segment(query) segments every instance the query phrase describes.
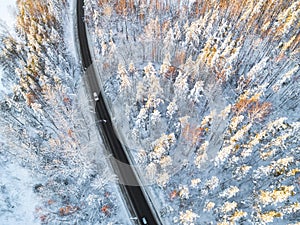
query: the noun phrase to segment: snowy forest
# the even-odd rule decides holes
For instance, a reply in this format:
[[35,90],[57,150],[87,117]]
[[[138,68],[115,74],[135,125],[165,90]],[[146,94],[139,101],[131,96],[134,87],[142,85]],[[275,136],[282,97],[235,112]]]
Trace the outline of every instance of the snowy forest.
[[123,204],[117,186],[114,181],[115,177],[107,163],[95,124],[93,109],[90,105],[91,100],[83,90],[82,70],[73,38],[75,32],[74,25],[75,2],[52,0],[41,1],[27,0],[17,0],[16,5],[17,14],[14,31],[8,30],[1,26],[0,31],[0,64],[4,72],[1,82],[4,88],[0,95],[0,120],[1,124],[0,143],[0,225],[67,224],[129,224]]
[[[94,63],[114,124],[122,143],[126,149],[163,224],[194,225],[228,225],[269,224],[300,225],[300,219],[300,81],[300,0],[85,0],[85,17]],[[128,225],[134,223],[129,214],[97,129],[92,101],[85,91],[84,74],[76,41],[76,0],[16,0],[16,18],[14,31],[8,30],[0,23],[0,65],[4,72],[1,82],[3,87],[0,91],[0,223],[4,225],[33,224]]]
[[299,201],[300,181],[299,157],[300,153],[299,139],[300,119],[299,95],[300,61],[299,41],[300,37],[300,1],[262,0],[173,0],[120,0],[116,1],[102,0],[98,1],[86,0],[85,19],[88,26],[95,62],[115,124],[115,128],[133,160],[140,169],[139,173],[147,186],[146,188],[164,224],[202,225],[207,224],[225,225],[230,224],[300,224],[300,205]]

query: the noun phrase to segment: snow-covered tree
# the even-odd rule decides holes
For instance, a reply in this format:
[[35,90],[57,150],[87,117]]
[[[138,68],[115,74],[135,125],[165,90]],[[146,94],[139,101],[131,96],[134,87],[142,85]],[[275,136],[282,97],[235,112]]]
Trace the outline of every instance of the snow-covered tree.
[[193,225],[196,218],[200,217],[199,216],[191,210],[187,210],[184,212],[180,212],[180,223],[184,225]]

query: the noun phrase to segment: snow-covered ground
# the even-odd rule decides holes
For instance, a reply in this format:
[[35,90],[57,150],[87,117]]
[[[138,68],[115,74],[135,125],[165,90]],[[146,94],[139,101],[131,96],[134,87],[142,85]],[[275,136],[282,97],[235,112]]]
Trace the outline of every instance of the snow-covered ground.
[[[15,21],[16,14],[15,5],[15,1],[9,0],[0,0],[0,6],[1,4],[0,11],[0,31],[4,29],[3,28],[8,30],[12,33],[14,29],[13,28]],[[3,70],[0,66],[0,81],[3,77]],[[0,92],[5,90],[3,86],[1,81],[0,84]]]
[[0,6],[1,4],[0,13],[0,20],[4,22],[6,24],[4,24],[9,30],[13,30],[14,22],[15,24],[16,11],[15,0],[0,0]]
[[20,166],[19,162],[12,157],[7,155],[5,157],[5,150],[0,150],[0,167],[1,171],[0,176],[0,218],[1,224],[6,225],[21,225],[28,224],[32,225],[39,224],[35,219],[35,215],[36,206],[40,200],[34,192],[34,185],[38,184],[39,176],[36,175],[38,174],[34,174],[29,170],[21,166]]

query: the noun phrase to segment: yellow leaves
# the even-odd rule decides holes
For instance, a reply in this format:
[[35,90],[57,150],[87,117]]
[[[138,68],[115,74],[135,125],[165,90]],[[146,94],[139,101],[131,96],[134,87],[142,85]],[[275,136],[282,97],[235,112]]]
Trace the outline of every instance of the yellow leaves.
[[3,44],[4,42],[5,48],[9,51],[10,51],[14,50],[14,46],[15,40],[10,36],[8,37],[7,37],[3,39],[2,40]]
[[47,4],[43,1],[25,0],[27,1],[18,1],[17,6],[19,10],[19,14],[17,16],[17,21],[16,26],[18,31],[30,39],[36,39],[37,43],[42,43],[42,39],[49,36],[46,31],[47,29],[42,30],[44,31],[39,30],[39,26],[44,27],[52,28],[56,29],[56,25],[58,25],[57,20],[53,13],[53,9],[51,4]]
[[283,54],[293,45],[295,40],[297,36],[295,35],[292,37],[291,37],[289,41],[284,43],[282,49],[281,50],[281,54]]
[[207,202],[205,207],[203,211],[210,211],[215,207],[215,203],[213,202]]
[[265,205],[271,204],[276,205],[276,204],[287,200],[289,197],[294,195],[296,193],[293,191],[295,187],[293,186],[282,186],[278,189],[276,189],[272,191],[265,191],[261,190],[260,192],[259,199],[262,204]]
[[38,83],[39,78],[44,75],[45,71],[40,62],[42,60],[41,55],[42,44],[46,42],[51,43],[57,43],[59,39],[59,35],[49,38],[53,32],[59,25],[56,20],[51,4],[44,1],[24,0],[19,0],[17,3],[18,12],[16,26],[17,30],[25,44],[18,44],[14,39],[7,39],[8,42],[7,49],[12,49],[13,54],[21,55],[30,52],[27,56],[22,59],[27,64],[23,64],[21,69],[26,76],[24,74],[20,79],[20,84],[24,89],[24,93],[28,105],[34,103],[34,93],[38,93],[43,92]]
[[236,210],[233,214],[234,215],[230,216],[229,220],[232,222],[234,222],[238,220],[243,217],[247,216],[247,213],[243,211]]
[[181,224],[186,225],[191,225],[195,223],[193,223],[196,218],[199,217],[198,215],[191,210],[186,210],[185,213],[181,212],[180,213],[180,217],[179,219]]
[[209,39],[207,42],[206,42],[201,54],[199,54],[197,61],[199,61],[203,63],[204,64],[209,56],[211,55],[211,51],[210,51],[212,47]]
[[262,95],[262,92],[257,92],[259,93],[255,93],[250,99],[251,101],[256,102],[259,100]]
[[244,126],[235,133],[230,139],[230,144],[233,145],[238,141],[241,139],[242,139],[246,132],[249,132],[247,131],[251,128],[252,124],[253,123],[249,123],[245,126]]
[[243,173],[244,174],[248,172],[252,167],[250,166],[244,165],[239,168],[242,174]]
[[237,128],[240,123],[244,120],[244,116],[242,115],[238,115],[240,116],[234,116],[231,120],[229,126],[229,127],[231,134],[236,131]]
[[271,21],[267,21],[262,27],[262,29],[261,27],[262,31],[267,31],[269,28]]
[[273,149],[271,150],[270,150],[266,152],[260,152],[260,158],[264,160],[266,160],[271,157],[275,155],[275,150]]
[[259,198],[260,202],[262,202],[264,204],[268,204],[272,202],[272,198],[269,192],[265,191],[261,191]]
[[293,169],[287,173],[287,176],[294,176],[298,173],[300,173],[300,169],[298,168],[294,168],[296,169]]
[[171,165],[172,165],[172,158],[171,157],[167,155],[168,156],[163,156],[160,160],[159,164],[160,164],[162,168],[165,168]]
[[[174,133],[172,133],[168,135],[166,134],[162,134],[162,136],[158,139],[156,141],[153,150],[149,155],[150,158],[155,159],[160,159],[166,155],[175,141],[176,140],[175,137]],[[167,164],[171,163],[171,159],[167,157],[165,162]]]
[[244,8],[244,12],[241,17],[240,21],[243,21],[247,19],[253,10],[254,4],[254,2],[252,1],[248,2],[250,1],[245,1],[247,2]]
[[233,201],[234,202],[225,202],[223,206],[221,207],[221,211],[224,213],[234,210],[237,206],[237,203]]
[[295,29],[296,30],[299,25],[300,3],[300,1],[295,1],[286,9],[282,10],[282,12],[278,15],[277,20],[278,21],[277,28],[276,36],[279,38],[283,35],[288,33],[291,28]]
[[273,222],[274,218],[278,218],[283,216],[283,214],[279,212],[273,211],[274,210],[264,213],[259,213],[258,215],[261,220],[265,223]]

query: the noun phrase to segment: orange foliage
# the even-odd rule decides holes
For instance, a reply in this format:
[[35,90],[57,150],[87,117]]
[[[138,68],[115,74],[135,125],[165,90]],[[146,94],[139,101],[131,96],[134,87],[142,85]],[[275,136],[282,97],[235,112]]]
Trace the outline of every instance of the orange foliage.
[[123,15],[127,15],[127,5],[126,0],[120,0],[116,1],[116,5],[115,3],[116,7],[115,5],[116,11],[117,13]]
[[26,103],[30,106],[34,103],[36,99],[36,95],[34,93],[30,92],[26,94]]
[[72,137],[73,131],[72,129],[68,129],[68,136],[71,137]]
[[63,101],[65,104],[70,104],[71,101],[69,97],[65,97],[64,96]]
[[184,126],[182,133],[182,135],[186,141],[187,140],[191,145],[195,145],[198,144],[200,140],[203,135],[204,131],[204,129],[203,127],[187,124],[189,125]]
[[68,206],[60,208],[59,210],[59,214],[62,216],[65,216],[75,212],[80,209],[78,208],[80,207],[75,206],[77,207],[69,206],[68,204]]
[[100,7],[107,4],[109,1],[107,0],[99,0],[98,3],[98,4]]
[[251,100],[247,99],[241,99],[236,103],[235,104],[233,110],[235,113],[239,115],[240,114],[245,111],[248,106],[251,102]]
[[220,9],[227,9],[229,5],[229,1],[227,0],[220,0],[220,1],[219,5]]
[[170,194],[170,199],[173,200],[176,196],[177,198],[178,192],[175,190],[173,190]]
[[104,205],[101,209],[102,212],[107,215],[109,214],[109,208],[111,208],[107,205]]
[[226,76],[225,72],[227,72],[223,69],[224,70],[214,72],[216,73],[216,80],[221,80],[219,81],[225,82],[226,80]]
[[47,203],[49,204],[47,205],[52,205],[54,202],[55,201],[51,199],[50,200],[49,199]]
[[254,95],[250,98],[244,97],[246,96],[241,96],[239,100],[236,102],[233,108],[233,111],[237,114],[235,115],[239,115],[242,113],[247,112],[248,114],[249,119],[253,121],[254,120],[261,120],[266,116],[269,114],[271,107],[271,103],[267,102],[261,103],[259,102],[259,98],[260,94],[255,94],[257,95]]
[[277,63],[283,60],[286,60],[287,58],[285,54],[283,53],[279,54],[275,59],[275,63],[276,61]]
[[168,31],[170,27],[170,21],[166,20],[168,21],[163,21],[161,25],[161,29],[163,34],[166,34]]
[[252,104],[257,103],[258,99],[254,97],[253,97],[249,99],[245,98],[240,98],[235,104],[233,108],[233,111],[238,115],[246,111]]
[[47,215],[41,215],[40,218],[41,222],[45,222],[47,218]]
[[135,11],[134,2],[134,0],[129,0],[128,5],[128,7],[132,13]]
[[197,1],[199,0],[196,0],[193,4],[194,14],[197,15],[199,14],[200,10],[199,4],[201,4]]
[[178,74],[177,69],[177,68],[173,66],[169,66],[167,71],[164,75],[165,78],[170,79],[174,81],[175,81],[176,78]]
[[248,115],[251,120],[256,120],[256,119],[260,121],[261,120],[270,113],[271,105],[272,104],[268,102],[260,103],[257,102],[253,105],[252,105],[248,111]]

